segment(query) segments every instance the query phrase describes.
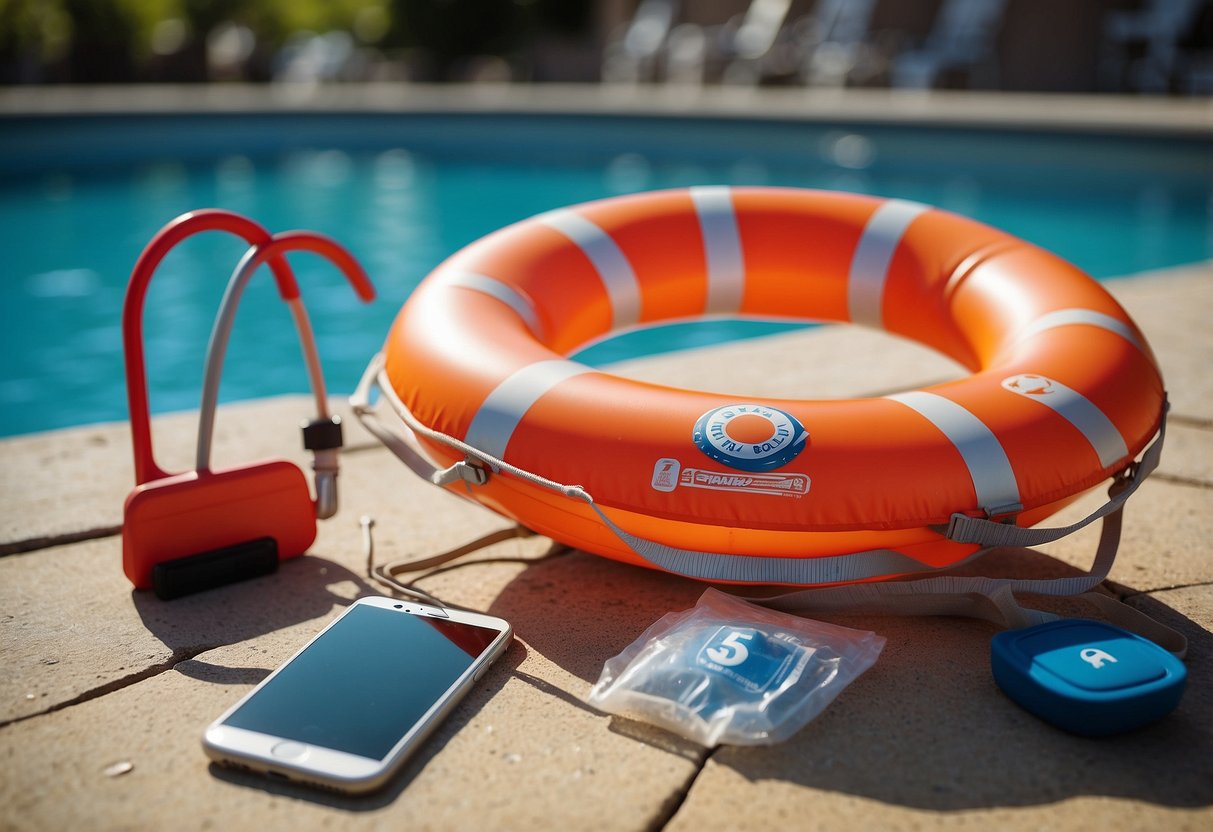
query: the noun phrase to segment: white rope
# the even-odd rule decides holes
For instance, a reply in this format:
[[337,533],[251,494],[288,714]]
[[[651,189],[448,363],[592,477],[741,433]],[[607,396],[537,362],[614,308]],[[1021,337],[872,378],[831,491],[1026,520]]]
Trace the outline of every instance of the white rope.
[[[592,503],[592,498],[581,486],[563,484],[514,466],[497,457],[488,454],[457,438],[430,428],[419,421],[399,398],[392,386],[383,367],[384,357],[381,353],[374,356],[350,400],[351,408],[362,423],[378,437],[391,433],[378,422],[378,416],[369,400],[371,384],[375,384],[396,413],[413,433],[433,440],[481,462],[495,473],[504,472],[524,481],[570,498]],[[409,458],[401,458],[411,470],[435,484],[445,484],[447,471],[466,470],[459,462],[447,469],[439,469],[424,461],[419,471],[409,459],[419,459],[419,455],[410,449]],[[397,436],[389,447],[393,451],[402,443]]]

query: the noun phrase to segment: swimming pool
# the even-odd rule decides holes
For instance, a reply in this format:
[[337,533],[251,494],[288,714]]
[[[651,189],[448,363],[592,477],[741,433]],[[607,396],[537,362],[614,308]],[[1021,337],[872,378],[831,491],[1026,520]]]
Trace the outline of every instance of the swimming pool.
[[[646,189],[708,184],[766,184],[839,189],[919,200],[979,219],[1055,251],[1101,279],[1213,257],[1213,155],[1206,140],[693,118],[524,115],[307,113],[294,115],[27,117],[0,122],[0,224],[5,242],[6,299],[0,306],[0,436],[126,418],[119,314],[129,270],[143,245],[165,222],[190,209],[213,206],[244,213],[271,229],[308,228],[335,236],[360,258],[380,292],[379,301],[364,308],[328,264],[306,255],[293,259],[314,324],[332,392],[348,392],[412,288],[436,264],[466,243],[516,220],[569,203]],[[152,407],[157,412],[194,408],[198,404],[202,354],[219,295],[244,247],[218,234],[189,240],[166,259],[149,292],[145,320]],[[228,355],[221,398],[231,401],[308,389],[290,318],[267,279],[258,279],[245,295]],[[729,323],[638,334],[592,348],[582,359],[598,365],[635,354],[776,331],[776,325]]]

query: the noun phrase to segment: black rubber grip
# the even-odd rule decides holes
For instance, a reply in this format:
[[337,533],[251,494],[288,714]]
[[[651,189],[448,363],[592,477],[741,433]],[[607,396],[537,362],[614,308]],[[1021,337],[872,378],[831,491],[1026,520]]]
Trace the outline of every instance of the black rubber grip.
[[327,420],[314,420],[302,426],[304,448],[310,451],[325,450],[341,448],[343,444],[343,435],[340,417],[334,416]]
[[152,586],[155,593],[161,600],[169,600],[240,581],[271,574],[277,570],[279,561],[277,541],[270,536],[160,563],[152,569]]

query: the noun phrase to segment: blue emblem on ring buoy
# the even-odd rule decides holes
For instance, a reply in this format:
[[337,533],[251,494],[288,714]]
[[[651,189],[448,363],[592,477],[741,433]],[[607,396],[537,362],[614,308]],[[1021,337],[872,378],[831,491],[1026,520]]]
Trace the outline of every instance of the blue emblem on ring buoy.
[[753,403],[739,403],[716,408],[705,413],[696,421],[692,438],[699,450],[709,457],[734,469],[755,472],[777,469],[787,464],[803,450],[807,443],[808,433],[796,418],[783,410]]

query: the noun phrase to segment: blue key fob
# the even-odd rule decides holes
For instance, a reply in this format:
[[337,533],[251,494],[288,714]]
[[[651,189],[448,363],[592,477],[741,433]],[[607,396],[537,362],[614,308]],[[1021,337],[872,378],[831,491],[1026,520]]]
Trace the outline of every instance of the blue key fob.
[[1162,718],[1178,705],[1186,683],[1187,672],[1184,663],[1158,645],[1118,627],[1097,620],[1067,619],[1000,633],[993,638],[991,659],[994,678],[1003,691],[1023,708],[1059,728],[1083,736],[1105,736],[1132,730]]

